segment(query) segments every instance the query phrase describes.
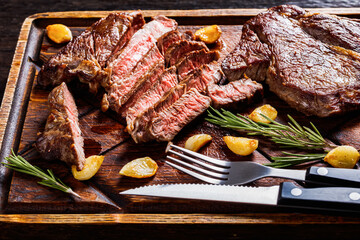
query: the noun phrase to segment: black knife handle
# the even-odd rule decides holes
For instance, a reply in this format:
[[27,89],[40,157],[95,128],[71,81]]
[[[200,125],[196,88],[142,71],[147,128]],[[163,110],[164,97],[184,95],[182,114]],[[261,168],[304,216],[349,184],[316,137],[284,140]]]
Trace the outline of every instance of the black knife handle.
[[356,169],[329,168],[323,167],[309,167],[306,173],[306,180],[308,181],[327,184],[332,185],[350,187],[360,187],[360,170]]
[[289,182],[283,182],[280,186],[278,201],[278,205],[283,206],[288,206],[306,208],[320,209],[337,210],[341,210],[360,211],[360,188],[334,187],[308,188],[303,188],[299,187],[293,183]]

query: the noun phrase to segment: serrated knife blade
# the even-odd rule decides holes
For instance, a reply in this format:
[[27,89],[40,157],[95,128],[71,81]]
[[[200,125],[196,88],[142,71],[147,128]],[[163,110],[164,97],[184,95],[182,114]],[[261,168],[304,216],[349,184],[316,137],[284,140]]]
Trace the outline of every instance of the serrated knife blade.
[[202,200],[241,203],[281,206],[288,206],[292,207],[347,211],[356,212],[360,211],[360,188],[334,187],[308,188],[302,188],[291,182],[284,182],[279,185],[281,186],[263,187],[231,186],[225,185],[197,184],[175,184],[153,185],[141,187],[120,192],[121,195],[134,195],[172,198]]

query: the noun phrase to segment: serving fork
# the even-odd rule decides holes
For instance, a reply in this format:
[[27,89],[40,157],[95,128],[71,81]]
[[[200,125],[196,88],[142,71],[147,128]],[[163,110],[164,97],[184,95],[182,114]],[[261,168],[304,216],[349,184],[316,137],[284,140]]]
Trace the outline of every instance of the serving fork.
[[273,168],[249,161],[226,161],[217,159],[174,145],[170,143],[166,152],[176,155],[182,159],[178,159],[168,155],[167,154],[167,159],[172,161],[166,161],[167,164],[179,170],[205,182],[213,184],[242,185],[266,177],[274,177],[290,179],[300,181],[314,182],[325,185],[350,186],[355,187],[360,187],[360,170],[354,169],[327,168],[325,167],[311,167],[306,170],[300,170]]

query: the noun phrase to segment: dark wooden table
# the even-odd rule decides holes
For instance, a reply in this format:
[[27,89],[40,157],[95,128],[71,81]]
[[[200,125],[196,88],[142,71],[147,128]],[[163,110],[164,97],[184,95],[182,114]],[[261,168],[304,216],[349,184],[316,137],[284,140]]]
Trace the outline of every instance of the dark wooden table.
[[[148,9],[182,9],[249,8],[266,8],[286,3],[298,5],[305,8],[338,7],[360,7],[360,1],[348,0],[335,1],[327,0],[297,0],[291,1],[269,0],[203,0],[193,1],[189,0],[179,1],[162,1],[158,0],[146,1],[142,0],[112,1],[107,0],[103,1],[87,0],[78,1],[58,0],[31,0],[27,1],[17,0],[0,0],[0,35],[0,100],[2,98],[21,25],[26,17],[35,13],[56,11],[115,10]],[[70,225],[52,224],[46,225],[37,223],[36,219],[28,220],[34,224],[18,225],[4,223],[0,223],[0,239],[10,239],[15,236],[27,239],[33,238],[40,239],[59,239],[82,238],[95,239],[107,239],[116,237],[124,239],[172,239],[177,238],[186,239],[254,239],[250,236],[243,236],[232,224],[222,225],[187,225],[175,224],[171,225],[146,223],[141,224],[105,225],[94,224],[86,226],[74,223]],[[352,232],[359,226],[349,225],[344,225],[342,231],[330,236],[326,228],[313,229],[314,234],[307,232],[299,236],[281,235],[282,227],[273,225],[261,226],[254,224],[246,232],[255,232],[260,231],[264,233],[265,239],[269,236],[277,236],[277,239],[300,239],[321,238],[327,236],[327,239],[344,239],[344,234],[348,237],[347,233]],[[309,227],[300,225],[295,227],[298,234],[302,228]],[[122,236],[117,236],[120,231]],[[287,226],[293,228],[295,226]]]

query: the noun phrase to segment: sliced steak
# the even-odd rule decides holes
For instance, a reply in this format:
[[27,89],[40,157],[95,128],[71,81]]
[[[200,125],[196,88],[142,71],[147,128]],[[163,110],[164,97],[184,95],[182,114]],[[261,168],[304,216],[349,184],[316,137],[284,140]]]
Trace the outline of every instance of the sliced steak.
[[186,91],[186,85],[180,84],[173,88],[166,94],[155,104],[144,112],[136,117],[134,121],[132,126],[127,126],[128,131],[136,143],[145,142],[152,140],[152,136],[150,135],[148,130],[152,119],[159,113],[167,109],[181,97]]
[[108,87],[107,92],[108,92],[107,96],[110,108],[119,113],[120,113],[122,105],[130,98],[143,83],[146,79],[147,73],[152,71],[151,70],[155,67],[160,64],[164,65],[164,59],[163,57],[154,43],[151,49],[146,54],[138,63],[133,71],[128,75],[120,80],[114,82]]
[[200,92],[204,94],[206,94],[208,85],[210,85],[218,83],[222,77],[223,74],[218,63],[214,61],[209,64],[205,64],[198,68],[193,70],[190,74],[187,75],[185,79],[180,83],[185,84],[186,84],[187,88],[188,89],[195,88]]
[[201,114],[210,106],[211,100],[210,98],[206,96],[199,93],[196,89],[192,88],[192,89],[184,94],[173,104],[168,108],[160,113],[153,119],[151,124],[149,128],[149,132],[153,139],[160,141],[171,141],[180,131],[183,127],[189,123],[194,119]]
[[106,81],[109,76],[109,70],[103,70],[104,63],[110,55],[114,48],[120,48],[143,23],[143,18],[141,14],[137,12],[133,14],[121,13],[111,14],[107,17],[101,19],[65,46],[60,52],[49,59],[42,67],[37,80],[40,85],[45,86],[56,86],[63,82],[69,82],[78,77],[81,81],[89,84],[90,91],[96,92],[101,82]]
[[247,102],[246,103],[251,101],[254,97],[258,95],[262,95],[263,89],[262,85],[250,79],[242,79],[235,81],[231,82],[225,85],[212,84],[208,86],[208,95],[212,100],[212,105],[216,108],[236,108],[239,103]]
[[144,57],[154,45],[159,38],[165,34],[177,28],[177,23],[173,20],[167,18],[163,16],[158,16],[148,23],[143,26],[143,28],[136,32],[125,47],[120,51],[116,53],[108,63],[108,67],[112,70],[111,78],[109,83],[104,85],[110,86],[113,84],[117,84],[123,80],[127,75],[129,75],[141,59],[145,58]]
[[178,81],[176,73],[176,69],[177,68],[173,67],[168,69],[160,76],[155,84],[145,93],[138,100],[133,106],[127,109],[126,114],[126,120],[128,128],[133,129],[133,122],[136,117],[147,110],[163,97],[163,95],[176,85],[178,84]]
[[170,46],[166,51],[164,55],[165,59],[166,66],[172,66],[174,65],[186,54],[193,51],[200,50],[204,49],[206,51],[210,51],[209,50],[206,45],[202,42],[194,41],[180,40]]
[[47,120],[44,132],[39,135],[36,144],[37,149],[45,159],[59,159],[67,163],[70,166],[75,165],[79,171],[83,168],[85,161],[85,156],[83,147],[84,143],[78,121],[78,112],[74,100],[65,83],[62,83],[61,85],[53,89],[49,95],[48,100],[50,107],[50,114]]
[[208,52],[204,49],[201,50],[195,51],[190,52],[184,56],[181,60],[180,59],[176,65],[176,66],[178,73],[179,78],[180,80],[184,79],[185,76],[195,69],[205,64],[207,64],[219,58],[219,53],[216,51],[210,51]]
[[[302,25],[304,19],[308,17],[308,12],[296,6],[285,5],[269,9],[265,12],[259,14],[244,24],[243,35],[238,48],[243,48],[250,53],[244,54],[236,54],[240,51],[235,50],[227,57],[228,61],[223,62],[224,73],[233,75],[231,67],[238,63],[247,65],[241,70],[254,80],[263,80],[257,76],[263,74],[247,74],[247,72],[264,72],[267,83],[272,91],[291,106],[308,115],[313,115],[324,117],[357,109],[360,107],[360,56],[357,52],[337,46],[331,45],[328,40],[314,38],[313,34],[309,34],[309,28],[305,31]],[[260,64],[249,64],[253,56],[263,60]],[[253,34],[257,39],[250,44],[246,37]],[[255,43],[259,48],[253,47]]]
[[181,33],[177,30],[173,30],[165,34],[161,37],[159,38],[157,42],[157,46],[162,54],[164,55],[168,48],[174,43],[182,39],[182,37]]

